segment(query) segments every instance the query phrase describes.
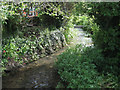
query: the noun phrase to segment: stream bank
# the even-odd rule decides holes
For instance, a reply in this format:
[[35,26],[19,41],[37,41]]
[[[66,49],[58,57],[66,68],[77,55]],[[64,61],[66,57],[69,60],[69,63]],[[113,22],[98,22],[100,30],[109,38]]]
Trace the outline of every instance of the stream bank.
[[45,57],[40,59],[40,60],[33,62],[29,64],[24,67],[20,68],[16,74],[15,72],[10,74],[9,76],[1,78],[3,79],[2,82],[3,88],[47,88],[56,87],[57,83],[59,80],[59,74],[58,76],[57,71],[54,67],[54,62],[56,61],[56,57],[60,54],[65,51],[66,47],[64,47],[64,48],[60,50],[54,54]]
[[[18,72],[14,73],[11,73],[9,76],[3,77],[2,84],[3,82],[3,88],[52,88],[50,87],[55,88],[60,79],[58,73],[57,75],[57,70],[54,66],[54,62],[57,60],[57,56],[59,55],[67,49],[68,48],[67,46],[63,48],[55,53],[40,59],[41,60],[38,60],[29,64],[24,67],[19,69]],[[90,37],[86,37],[89,36],[80,28],[76,29],[73,30],[76,30],[77,35],[73,39],[69,46],[73,46],[77,44],[82,44],[87,46],[91,46],[92,45],[92,41]]]

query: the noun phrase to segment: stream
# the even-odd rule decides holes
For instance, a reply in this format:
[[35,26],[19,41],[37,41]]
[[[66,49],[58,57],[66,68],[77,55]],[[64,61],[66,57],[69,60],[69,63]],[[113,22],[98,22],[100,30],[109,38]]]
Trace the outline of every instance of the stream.
[[[55,61],[57,61],[57,56],[61,54],[63,52],[69,47],[67,46],[58,51],[53,54],[50,55],[42,58],[39,58],[41,59],[28,64],[21,68],[19,68],[17,72],[13,72],[11,73],[7,76],[2,77],[2,88],[55,88],[57,84],[60,80],[60,78],[58,74],[57,75],[57,70],[54,66]],[[93,45],[92,43],[92,39],[88,37],[88,34],[80,28],[77,28],[72,30],[76,30],[77,35],[76,36],[72,41],[70,44],[70,46],[73,46],[77,44],[82,44],[87,46],[91,46]]]

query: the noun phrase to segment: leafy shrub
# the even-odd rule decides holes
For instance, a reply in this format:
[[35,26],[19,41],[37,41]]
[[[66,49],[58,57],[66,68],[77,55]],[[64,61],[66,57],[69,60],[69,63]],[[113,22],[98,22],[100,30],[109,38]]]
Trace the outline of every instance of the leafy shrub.
[[[120,51],[119,44],[120,46],[120,41],[119,36],[120,38],[120,34],[119,25],[120,27],[119,20],[120,12],[118,11],[120,11],[119,7],[119,3],[117,2],[110,2],[100,3],[94,2],[90,2],[88,3],[78,3],[76,6],[76,14],[81,14],[79,13],[84,14],[82,13],[89,15],[91,17],[95,16],[94,22],[98,24],[96,25],[99,25],[99,29],[93,36],[93,40],[97,48],[102,49],[102,54],[104,55],[105,59],[104,63],[106,68],[107,68],[106,70],[111,72],[115,71],[113,72],[119,72],[119,70],[117,70],[118,66],[119,68],[120,62],[119,60],[120,56]],[[113,70],[113,65],[115,69],[116,68],[116,71],[114,68]],[[112,66],[112,69],[109,68],[111,68]],[[111,8],[108,8],[109,7]]]
[[[100,30],[97,34],[96,32],[96,36],[95,34],[93,41],[94,40],[96,46],[99,48],[103,49],[105,53],[104,52],[105,56],[107,56],[109,56],[107,55],[114,57],[115,57],[120,50],[119,49],[119,45],[118,47],[119,43],[119,39],[118,39],[120,32],[116,29],[108,28],[110,29],[104,30],[106,31]],[[100,42],[101,41],[103,42]],[[112,53],[109,53],[110,52]]]
[[[104,57],[105,60],[104,61],[100,60],[97,64],[99,68],[99,71],[103,71],[108,72],[115,73],[113,74],[119,75],[119,70],[120,60],[119,62],[120,55],[120,51],[119,47],[120,43],[119,35],[120,37],[119,24],[119,14],[120,16],[119,9],[119,4],[118,2],[114,2],[110,3],[111,2],[101,3],[96,3],[90,2],[88,3],[77,3],[76,6],[76,11],[75,15],[79,15],[78,16],[81,14],[83,15],[85,14],[90,17],[93,18],[94,15],[94,17],[93,21],[93,28],[96,29],[96,31],[93,36],[92,34],[93,41],[95,45],[98,49],[102,49],[102,53]],[[92,25],[92,24],[89,23],[90,19],[88,20],[87,19],[89,19],[84,17],[84,19],[85,21],[81,22],[81,23],[85,22],[87,26]],[[97,28],[96,26],[99,25],[99,27],[97,30]],[[79,20],[80,19],[74,18],[77,20]],[[89,30],[86,31],[92,30],[89,28],[88,28]],[[89,21],[87,23],[86,20]],[[94,24],[98,24],[96,25],[94,25]],[[111,8],[106,8],[109,7]],[[100,69],[101,67],[101,70]]]
[[81,55],[83,54],[79,54],[82,52],[82,47],[83,46],[79,45],[74,48],[69,49],[65,52],[61,54],[58,58],[58,60],[56,64],[57,67],[59,71],[58,72],[60,75],[62,80],[68,83],[68,86],[66,87],[71,88],[83,88],[98,87],[98,83],[100,79],[98,76],[97,78],[98,74],[95,70],[95,67],[97,67],[93,64],[92,64],[90,59],[84,56]]
[[[35,37],[35,39],[32,37],[28,39],[26,38],[21,38],[17,36],[17,37],[14,38],[12,37],[7,40],[5,39],[3,39],[3,46],[2,50],[3,48],[2,62],[3,66],[5,66],[9,63],[7,62],[12,59],[13,60],[20,63],[21,64],[27,63],[37,59],[41,56],[37,55],[39,54],[38,51],[39,53],[42,49],[41,42],[37,43],[39,42],[38,41]],[[39,45],[39,49],[38,46],[38,44]],[[39,44],[40,43],[40,46]]]
[[96,66],[97,71],[105,74],[108,73],[115,74],[113,75],[118,75],[119,71],[119,68],[118,63],[119,59],[114,57],[115,58],[105,57],[104,56],[103,52],[102,54],[103,50],[102,49],[94,48],[87,48],[86,50],[85,48],[84,55],[85,57],[90,59],[91,61],[92,59],[92,64],[93,62]]
[[[106,81],[105,80],[104,78],[108,78],[110,80],[112,79],[113,80],[112,83],[113,82],[117,83],[117,79],[114,80],[113,77],[114,79],[114,75],[111,74],[112,78],[109,78],[108,76],[108,74],[100,73],[99,72],[98,68],[104,67],[105,64],[103,63],[105,59],[104,58],[102,54],[101,55],[101,50],[95,49],[97,48],[92,48],[90,47],[84,48],[80,45],[77,45],[76,47],[65,50],[67,51],[58,56],[58,61],[56,63],[56,67],[58,68],[58,72],[60,75],[62,81],[66,83],[65,85],[63,82],[64,87],[71,88],[93,88],[97,87],[96,88],[104,86],[102,87],[104,87],[106,82],[107,82],[107,83],[111,83],[111,81],[110,81],[108,82]],[[110,87],[114,87],[117,85],[112,85],[114,86],[107,86]],[[60,84],[57,86],[59,87],[62,85]],[[104,82],[100,82],[103,80]],[[102,70],[104,70],[103,68]],[[117,78],[116,76],[115,78]]]
[[64,29],[63,33],[67,42],[68,44],[75,35],[76,37],[76,34],[73,28],[74,24],[73,26],[72,19],[72,17],[69,17],[69,19],[66,23],[64,27]]
[[[112,73],[119,75],[118,73],[119,71],[119,67],[120,63],[119,60],[120,56],[119,58],[120,54],[119,56],[120,51],[119,46],[119,34],[120,34],[118,29],[109,28],[106,30],[101,30],[94,35],[93,40],[97,48],[103,49],[102,50],[102,54],[103,54],[105,58],[104,65],[106,67],[100,67],[103,68],[105,69],[105,71],[113,72]],[[103,63],[102,61],[101,63]]]
[[[20,18],[19,20],[20,17],[16,15],[12,16],[8,15],[7,18],[8,19],[4,21],[7,23],[3,23],[3,32],[2,30],[3,36],[2,35],[3,38],[10,37],[12,35],[13,36],[14,35],[15,36],[17,32],[18,31],[19,31],[21,27],[20,22]],[[9,35],[8,33],[9,31]]]
[[[2,60],[1,62],[2,66],[8,69],[9,65],[12,68],[16,68],[16,66],[21,66],[22,64],[26,64],[35,60],[38,60],[40,58],[50,54],[54,52],[60,48],[61,48],[66,45],[65,44],[64,36],[61,31],[55,30],[57,31],[49,31],[49,29],[44,30],[44,31],[40,29],[38,28],[40,27],[34,28],[36,27],[30,28],[27,27],[20,31],[22,32],[19,31],[18,35],[15,36],[17,37],[10,36],[12,37],[7,38],[3,38],[2,43],[2,50],[3,48],[2,52],[3,52],[2,56]],[[13,64],[14,65],[10,65],[11,61]]]
[[24,62],[23,61],[22,55],[23,57],[27,52],[29,50],[29,46],[28,45],[30,44],[25,43],[27,40],[23,38],[13,38],[7,41],[9,41],[5,46],[4,44],[3,49],[2,62],[3,66],[7,66],[5,65],[7,64],[9,60],[13,59],[15,59],[13,60],[18,62],[18,60],[20,64],[26,63]]
[[93,16],[92,18],[87,15],[80,15],[78,16],[74,16],[72,20],[73,22],[73,24],[78,25],[83,25],[83,30],[84,30],[92,34],[95,34],[98,30],[99,32],[99,27],[94,21],[95,18]]

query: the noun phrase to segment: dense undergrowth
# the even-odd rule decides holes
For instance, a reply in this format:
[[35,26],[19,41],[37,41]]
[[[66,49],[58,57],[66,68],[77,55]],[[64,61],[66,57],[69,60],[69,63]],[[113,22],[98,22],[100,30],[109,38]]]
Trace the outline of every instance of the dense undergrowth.
[[76,45],[76,47],[73,47],[66,50],[65,52],[58,56],[58,61],[56,63],[56,67],[58,68],[58,72],[60,76],[61,80],[62,81],[58,83],[57,88],[61,88],[59,87],[66,88],[107,88],[114,88],[119,87],[118,76],[116,74],[117,71],[114,69],[118,68],[117,66],[113,67],[112,68],[113,71],[111,72],[107,71],[110,69],[106,68],[110,66],[108,65],[106,65],[106,59],[102,54],[102,50],[100,50],[96,48],[88,47],[84,47],[84,49],[82,45]]
[[2,67],[2,71],[10,70],[15,69],[15,68],[26,64],[39,59],[40,58],[53,53],[66,45],[66,43],[64,35],[62,33],[63,29],[62,28],[58,30],[50,31],[49,29],[43,30],[39,28],[41,27],[35,27],[35,26],[31,28],[27,27],[20,31],[19,32],[16,36],[7,37],[3,39],[3,45],[2,50],[3,48],[2,58],[2,62],[1,62],[3,69]]
[[[119,73],[120,69],[119,67],[120,63],[119,39],[120,32],[119,30],[119,26],[120,26],[118,17],[120,13],[118,13],[119,11],[119,7],[118,3],[79,3],[76,5],[76,9],[75,11],[73,19],[72,17],[73,23],[74,24],[79,25],[83,25],[83,30],[84,30],[90,33],[94,44],[94,48],[88,47],[84,47],[84,48],[80,45],[75,46],[77,47],[71,48],[69,49],[65,52],[58,56],[58,62],[56,62],[56,67],[58,68],[58,72],[61,78],[61,82],[59,82],[57,88],[63,87],[64,88],[118,88],[119,86],[119,80],[120,76]],[[111,7],[111,9],[109,8],[106,7]],[[103,7],[105,8],[100,8]],[[104,12],[106,11],[107,13]]]
[[[68,42],[71,37],[69,27],[67,22],[70,21],[66,18],[67,16],[65,11],[64,11],[62,6],[66,6],[66,4],[60,3],[36,3],[32,3],[30,4],[36,7],[35,11],[39,12],[38,16],[36,17],[30,18],[27,16],[29,12],[29,10],[28,8],[30,3],[21,3],[16,5],[15,3],[11,2],[12,3],[5,2],[1,2],[0,7],[0,14],[2,18],[2,59],[1,64],[2,68],[1,69],[4,73],[4,71],[8,72],[10,70],[16,70],[16,67],[20,67],[40,58],[53,53],[66,45],[66,41]],[[27,14],[25,17],[23,14],[23,9]],[[66,25],[62,25],[65,20],[67,20]],[[38,7],[43,4],[45,4],[45,8],[44,6]],[[53,9],[54,7],[54,11]]]
[[[37,20],[35,23],[38,21],[39,22],[36,26],[30,27],[26,25],[29,24],[29,23],[27,18],[23,18],[22,24],[21,25],[19,21],[15,21],[17,18],[18,20],[20,19],[15,17],[17,16],[12,16],[12,18],[7,18],[9,19],[5,21],[8,22],[3,24],[3,29],[2,34],[3,32],[2,39],[2,59],[1,64],[2,68],[1,68],[3,72],[7,70],[7,71],[16,69],[16,67],[20,67],[38,59],[47,55],[49,55],[53,53],[66,45],[66,41],[69,42],[73,35],[73,33],[70,28],[74,27],[73,26],[72,22],[69,19],[68,21],[64,27],[56,27],[56,25],[52,24],[48,19],[53,20],[53,17],[51,17],[47,15],[47,16],[38,18],[37,16]],[[46,21],[48,22],[45,25],[45,17],[47,17]],[[39,19],[42,18],[43,17],[43,23],[41,20],[40,22]],[[61,22],[57,22],[55,23],[59,23]],[[40,23],[41,22],[42,22],[42,24]],[[13,22],[15,23],[12,23]],[[7,33],[8,32],[10,33]]]

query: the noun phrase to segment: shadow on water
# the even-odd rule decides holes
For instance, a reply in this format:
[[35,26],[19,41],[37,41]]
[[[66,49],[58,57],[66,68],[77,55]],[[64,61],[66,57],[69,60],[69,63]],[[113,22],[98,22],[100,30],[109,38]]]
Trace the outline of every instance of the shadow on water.
[[[33,68],[26,71],[15,73],[15,75],[12,75],[12,74],[8,77],[7,78],[3,78],[3,88],[39,88],[43,87],[47,88],[51,87],[55,87],[57,83],[55,82],[58,82],[59,78],[57,74],[57,71],[53,68],[49,68],[49,67],[45,65],[41,65],[43,66]],[[5,83],[4,81],[5,79]]]
[[55,88],[60,79],[58,73],[57,75],[57,70],[54,66],[54,62],[57,60],[56,57],[63,52],[65,52],[63,51],[67,48],[65,46],[64,48],[54,54],[51,55],[40,59],[40,60],[34,62],[27,65],[26,66],[19,69],[18,72],[13,72],[9,74],[11,75],[7,76],[4,76],[2,79],[2,84],[3,82],[2,87],[5,88]]

